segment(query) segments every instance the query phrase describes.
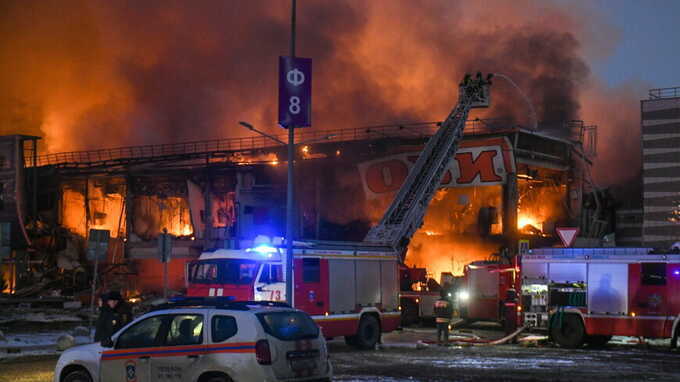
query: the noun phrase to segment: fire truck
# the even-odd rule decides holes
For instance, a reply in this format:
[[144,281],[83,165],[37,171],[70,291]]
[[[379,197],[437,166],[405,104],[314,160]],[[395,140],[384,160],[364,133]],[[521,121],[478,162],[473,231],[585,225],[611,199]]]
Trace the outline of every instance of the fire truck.
[[461,318],[469,322],[474,321],[493,321],[504,322],[506,317],[505,306],[509,292],[515,291],[517,270],[515,265],[509,264],[503,264],[493,261],[475,261],[465,266],[463,278],[461,287],[456,292],[455,299]]
[[530,254],[520,257],[520,303],[518,317],[526,326],[548,329],[552,340],[564,347],[573,348],[584,344],[603,345],[614,335],[654,338],[671,338],[673,348],[677,343],[680,318],[680,254],[650,254],[650,248],[546,248],[532,250]]
[[[469,111],[473,108],[488,107],[491,74],[485,79],[478,73],[476,79],[467,74],[460,85],[458,102],[436,133],[430,138],[386,213],[378,225],[372,227],[363,242],[293,241],[293,306],[309,313],[322,329],[326,337],[344,336],[347,343],[362,348],[371,348],[379,341],[381,332],[388,332],[398,327],[400,319],[399,300],[399,268],[409,242],[415,232],[422,224],[425,212],[440,183],[461,139]],[[287,301],[285,294],[286,268],[283,242],[261,237],[256,239],[244,249],[219,249],[202,253],[197,261],[188,264],[186,277],[188,296],[230,296],[238,300],[264,300]]]

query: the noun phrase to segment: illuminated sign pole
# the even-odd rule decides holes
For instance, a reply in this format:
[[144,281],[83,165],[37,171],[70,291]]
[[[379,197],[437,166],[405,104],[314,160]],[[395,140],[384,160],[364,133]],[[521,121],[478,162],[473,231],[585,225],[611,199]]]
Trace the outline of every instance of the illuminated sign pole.
[[293,307],[293,245],[295,221],[294,200],[294,160],[295,152],[294,129],[298,127],[311,127],[311,59],[295,57],[296,0],[292,0],[291,17],[291,28],[290,57],[279,57],[279,124],[283,127],[288,129],[288,170],[286,216],[286,302]]

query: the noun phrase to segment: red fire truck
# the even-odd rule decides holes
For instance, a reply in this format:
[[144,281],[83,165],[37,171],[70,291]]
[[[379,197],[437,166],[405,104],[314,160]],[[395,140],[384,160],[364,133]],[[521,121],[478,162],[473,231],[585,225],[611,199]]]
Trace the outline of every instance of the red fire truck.
[[[395,329],[400,322],[398,266],[415,231],[421,226],[425,212],[441,181],[462,137],[468,114],[471,108],[488,107],[490,75],[484,80],[479,72],[475,80],[467,74],[459,86],[459,98],[458,102],[436,133],[428,141],[389,208],[378,225],[370,230],[363,242],[324,242],[320,241],[294,242],[292,305],[309,313],[322,328],[327,337],[345,336],[347,342],[362,348],[372,348],[380,337],[380,333]],[[261,238],[245,249],[220,249],[202,254],[198,261],[189,264],[186,275],[188,294],[192,296],[230,296],[239,300],[286,300],[284,284],[287,279],[281,243],[273,243]]]
[[[398,258],[391,248],[372,246],[365,243],[345,244],[330,242],[294,242],[294,304],[296,308],[306,311],[322,328],[326,337],[347,336],[349,343],[362,348],[372,348],[379,339],[380,332],[388,332],[398,328],[400,320],[397,271]],[[254,300],[285,301],[285,247],[261,242],[251,248],[243,250],[220,249],[202,254],[198,260],[189,264],[187,274],[189,296],[231,296],[237,300],[250,301]]]
[[515,265],[506,264],[490,261],[476,261],[465,266],[462,284],[454,296],[457,303],[461,318],[467,321],[494,321],[503,322],[506,316],[505,307],[508,296],[508,291],[514,291],[516,286],[516,279],[517,270]]
[[680,254],[650,254],[650,248],[548,248],[534,250],[521,258],[521,318],[527,326],[549,329],[552,340],[565,347],[577,347],[585,343],[597,345],[607,343],[613,335],[634,336],[653,338],[672,338],[672,345],[675,346],[680,329],[678,324],[680,320]]

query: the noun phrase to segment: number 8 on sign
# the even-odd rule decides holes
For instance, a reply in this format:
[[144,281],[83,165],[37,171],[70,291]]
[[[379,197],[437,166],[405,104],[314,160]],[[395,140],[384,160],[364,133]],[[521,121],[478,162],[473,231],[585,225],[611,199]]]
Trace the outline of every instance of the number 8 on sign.
[[289,112],[292,114],[299,114],[301,110],[300,102],[300,98],[296,96],[292,96],[289,100]]

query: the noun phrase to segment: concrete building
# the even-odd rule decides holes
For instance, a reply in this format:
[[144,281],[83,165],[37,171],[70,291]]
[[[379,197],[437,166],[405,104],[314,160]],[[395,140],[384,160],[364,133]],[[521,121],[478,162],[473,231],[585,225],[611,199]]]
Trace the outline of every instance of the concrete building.
[[680,240],[680,86],[675,88],[653,89],[649,91],[649,99],[641,101],[641,119],[643,175],[643,238],[645,246],[667,249],[674,243]]

